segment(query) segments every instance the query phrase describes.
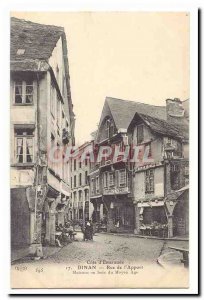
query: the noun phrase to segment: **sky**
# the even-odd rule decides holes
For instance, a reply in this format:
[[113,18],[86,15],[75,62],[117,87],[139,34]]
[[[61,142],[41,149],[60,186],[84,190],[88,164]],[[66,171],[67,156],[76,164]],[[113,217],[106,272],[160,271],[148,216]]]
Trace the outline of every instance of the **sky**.
[[16,12],[11,12],[12,16],[44,24],[64,26],[68,44],[68,56],[70,72],[71,91],[76,119],[75,137],[77,145],[91,139],[90,133],[96,130],[106,96],[135,101],[156,105],[165,105],[166,98],[178,98],[184,100],[189,98],[189,29],[190,14],[183,12],[151,12],[147,13],[137,12]]

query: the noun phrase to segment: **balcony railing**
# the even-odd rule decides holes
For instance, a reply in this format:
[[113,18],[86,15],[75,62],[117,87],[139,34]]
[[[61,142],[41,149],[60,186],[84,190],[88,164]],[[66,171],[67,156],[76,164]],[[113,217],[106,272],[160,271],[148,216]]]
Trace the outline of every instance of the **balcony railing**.
[[115,187],[103,188],[103,195],[115,195],[126,194],[130,193],[130,190],[128,186],[124,186],[126,187]]

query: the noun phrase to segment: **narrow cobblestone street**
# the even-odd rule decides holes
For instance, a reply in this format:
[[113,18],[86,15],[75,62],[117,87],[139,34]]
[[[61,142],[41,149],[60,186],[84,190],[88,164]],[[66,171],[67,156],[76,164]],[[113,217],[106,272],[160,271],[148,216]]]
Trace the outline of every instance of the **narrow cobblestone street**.
[[[76,240],[61,249],[57,250],[54,254],[46,258],[39,261],[35,261],[31,260],[25,262],[27,263],[41,264],[66,263],[84,263],[90,260],[90,261],[103,259],[108,261],[113,260],[122,260],[132,262],[136,262],[157,263],[157,259],[163,251],[167,251],[168,245],[175,246],[183,247],[187,247],[188,243],[187,241],[166,241],[154,239],[149,239],[133,237],[121,236],[108,234],[98,233],[94,236],[94,241],[83,241],[82,233],[78,232]],[[20,261],[15,264],[24,262]]]
[[[12,286],[17,286],[32,287],[35,281],[35,287],[40,287],[44,286],[49,287],[65,288],[82,287],[89,288],[100,287],[100,282],[104,281],[104,287],[111,288],[119,286],[127,287],[157,287],[159,282],[159,287],[173,286],[188,286],[188,270],[184,268],[182,264],[177,262],[177,268],[171,268],[167,269],[157,262],[158,257],[169,251],[168,246],[172,246],[187,247],[188,241],[167,241],[154,239],[98,233],[94,236],[94,241],[83,241],[82,233],[77,232],[77,239],[63,248],[52,247],[48,247],[44,259],[34,260],[26,258],[15,262],[12,266],[11,270]],[[168,277],[173,278],[180,273],[178,282],[169,281]]]

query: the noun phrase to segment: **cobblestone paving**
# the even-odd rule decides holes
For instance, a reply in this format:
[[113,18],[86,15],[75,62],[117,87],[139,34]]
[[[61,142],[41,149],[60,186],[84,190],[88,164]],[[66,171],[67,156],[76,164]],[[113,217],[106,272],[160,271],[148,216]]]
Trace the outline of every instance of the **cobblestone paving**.
[[[45,259],[38,261],[29,260],[25,262],[27,263],[36,264],[40,262],[40,264],[58,263],[82,263],[88,260],[98,260],[103,259],[108,261],[113,260],[121,260],[133,262],[139,262],[156,263],[157,259],[169,244],[174,245],[186,247],[187,242],[182,242],[178,241],[170,242],[169,241],[165,242],[161,240],[140,238],[134,237],[121,236],[97,233],[94,237],[94,241],[83,241],[82,235],[79,231],[77,234],[77,240],[69,244],[58,251],[49,257]],[[19,261],[14,264],[22,263],[22,261]]]

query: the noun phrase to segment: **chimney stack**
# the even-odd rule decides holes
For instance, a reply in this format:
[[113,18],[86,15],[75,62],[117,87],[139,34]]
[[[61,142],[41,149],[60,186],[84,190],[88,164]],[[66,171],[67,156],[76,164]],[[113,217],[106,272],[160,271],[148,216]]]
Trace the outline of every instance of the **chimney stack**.
[[177,122],[183,122],[184,115],[184,111],[185,111],[183,107],[182,102],[179,98],[176,98],[172,99],[166,99],[166,105],[167,121],[174,123],[173,122],[179,123]]

